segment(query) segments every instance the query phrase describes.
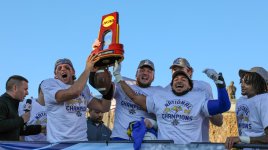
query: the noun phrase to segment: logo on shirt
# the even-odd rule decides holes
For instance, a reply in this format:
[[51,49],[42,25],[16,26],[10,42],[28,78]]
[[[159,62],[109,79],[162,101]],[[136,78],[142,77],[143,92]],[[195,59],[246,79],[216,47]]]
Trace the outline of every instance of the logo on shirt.
[[[124,97],[126,98],[120,103],[122,107],[128,110],[129,114],[133,115],[137,113],[137,110],[142,110],[141,107],[135,104],[131,101],[130,101],[128,97]],[[134,92],[138,95],[142,95],[146,96],[148,95],[141,91],[136,91]]]
[[166,102],[165,107],[163,111],[162,118],[167,121],[170,122],[171,122],[172,125],[175,126],[179,125],[180,122],[184,122],[191,121],[193,120],[193,116],[190,116],[190,114],[192,110],[193,107],[192,104],[185,100],[180,100],[181,99],[177,100],[171,100]]
[[47,119],[46,112],[44,111],[40,111],[42,112],[38,112],[35,116],[34,119],[35,117],[35,123],[34,124],[42,125],[46,125],[47,123]]
[[240,134],[242,133],[242,129],[251,129],[252,127],[251,122],[250,124],[249,119],[250,111],[247,105],[242,105],[238,106],[236,114],[237,116],[238,125],[239,133]]
[[71,113],[75,113],[78,117],[81,117],[83,113],[81,112],[86,112],[87,106],[87,105],[84,95],[81,94],[78,98],[70,100],[65,102],[65,107],[67,111],[67,112]]

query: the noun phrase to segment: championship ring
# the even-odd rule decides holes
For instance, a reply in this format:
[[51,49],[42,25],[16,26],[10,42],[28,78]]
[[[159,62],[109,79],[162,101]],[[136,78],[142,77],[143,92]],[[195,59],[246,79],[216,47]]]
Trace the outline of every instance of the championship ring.
[[95,66],[100,67],[106,67],[113,66],[116,60],[119,62],[123,61],[124,57],[123,55],[124,53],[123,46],[124,45],[119,43],[119,19],[118,12],[113,12],[113,13],[105,15],[102,18],[99,34],[98,39],[101,43],[100,46],[95,49],[91,52],[91,54],[95,54],[99,59],[95,64]]

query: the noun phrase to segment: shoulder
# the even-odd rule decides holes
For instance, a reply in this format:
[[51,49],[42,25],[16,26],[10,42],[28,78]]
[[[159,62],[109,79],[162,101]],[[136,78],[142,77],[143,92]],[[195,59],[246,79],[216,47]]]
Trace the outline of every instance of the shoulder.
[[41,83],[41,87],[43,91],[43,88],[48,88],[51,89],[49,88],[62,87],[68,87],[68,85],[67,85],[61,81],[57,79],[51,78],[47,79],[42,81],[44,82]]
[[149,86],[153,89],[159,90],[163,90],[165,89],[161,86]]
[[7,94],[5,94],[1,96],[0,99],[0,103],[1,105],[5,105],[10,102],[9,101],[9,100],[7,96],[5,95]]
[[265,94],[259,94],[253,97],[252,99],[256,102],[264,103],[268,103],[268,93],[263,93]]
[[236,101],[238,104],[240,102],[248,99],[246,96],[243,96],[239,97]]
[[194,89],[205,90],[211,90],[211,87],[209,83],[204,81],[198,80],[193,80],[193,87]]
[[8,105],[9,101],[5,98],[2,98],[1,96],[0,101],[0,105],[1,111],[8,109],[8,107],[9,103]]
[[136,80],[126,77],[122,76],[124,77],[122,77],[125,82],[129,85],[135,85],[136,84]]
[[41,85],[44,85],[56,82],[59,82],[60,80],[54,78],[51,78],[43,80]]

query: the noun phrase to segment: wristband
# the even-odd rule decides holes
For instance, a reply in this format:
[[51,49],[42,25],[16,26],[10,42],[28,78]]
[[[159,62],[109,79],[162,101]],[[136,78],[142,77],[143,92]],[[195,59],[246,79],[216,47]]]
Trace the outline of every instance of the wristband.
[[157,130],[158,126],[156,121],[152,119],[148,118],[145,118],[148,120],[152,123],[153,127],[153,128]]
[[112,83],[111,86],[111,87],[108,93],[107,94],[102,96],[102,98],[104,98],[106,100],[112,100],[114,92],[114,87]]
[[250,144],[250,137],[248,136],[239,136],[239,137],[241,141],[241,142],[245,143]]

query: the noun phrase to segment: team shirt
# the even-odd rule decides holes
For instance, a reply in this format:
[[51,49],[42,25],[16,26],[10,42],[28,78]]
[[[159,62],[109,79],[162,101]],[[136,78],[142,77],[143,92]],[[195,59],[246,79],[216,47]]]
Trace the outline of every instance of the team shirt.
[[51,78],[43,81],[41,87],[44,94],[47,116],[47,140],[52,143],[58,142],[73,141],[87,141],[87,129],[86,112],[87,106],[92,99],[93,98],[87,85],[85,87],[80,96],[74,99],[59,103],[56,101],[55,96],[59,90],[67,89],[72,85],[68,85],[57,79]]
[[204,91],[191,91],[186,94],[182,96],[176,96],[173,92],[164,90],[165,91],[156,91],[154,95],[146,97],[146,101],[147,111],[155,114],[158,126],[158,140],[173,140],[175,144],[186,144],[192,142],[202,142],[203,140],[202,131],[203,127],[201,125],[204,121],[205,118],[209,116],[207,105],[208,100]]
[[236,112],[238,127],[240,137],[241,136],[245,136],[256,137],[265,135],[264,130],[268,125],[268,95],[267,93],[265,94],[260,94],[250,98],[244,97],[242,97],[237,100],[236,107]]
[[[142,110],[142,108],[134,103],[125,93],[122,89],[120,85],[117,82],[114,98],[116,101],[115,115],[114,122],[114,128],[113,128],[111,137],[117,137],[128,140],[129,138],[127,134],[127,129],[129,125],[130,122],[135,121],[140,121],[141,117],[146,118],[155,119],[154,115],[148,113]],[[126,78],[123,78],[126,82],[135,92],[135,93],[146,96],[152,95],[154,93],[158,91],[158,89],[163,89],[162,87],[158,86],[151,86],[147,88],[142,88],[138,86],[135,84],[135,80],[126,80]]]
[[[208,99],[213,100],[213,96],[211,86],[206,82],[198,80],[192,80],[193,82],[193,86],[192,91],[203,91],[205,94],[207,98]],[[203,130],[202,134],[203,138],[202,137],[203,141],[201,142],[208,142],[209,140],[209,118],[205,118],[202,124],[202,132]],[[168,91],[172,91],[171,85],[170,84],[165,87],[165,89]]]
[[[39,125],[46,126],[47,122],[47,118],[46,114],[45,107],[41,105],[37,102],[37,99],[33,98],[32,97],[32,101],[31,108],[32,108],[30,112],[30,118],[26,125]],[[43,133],[39,133],[41,134],[34,135],[24,136],[24,140],[27,141],[46,141],[46,135]],[[24,109],[26,104],[26,100],[23,101],[23,102],[19,104],[19,114],[20,116],[25,113]]]

